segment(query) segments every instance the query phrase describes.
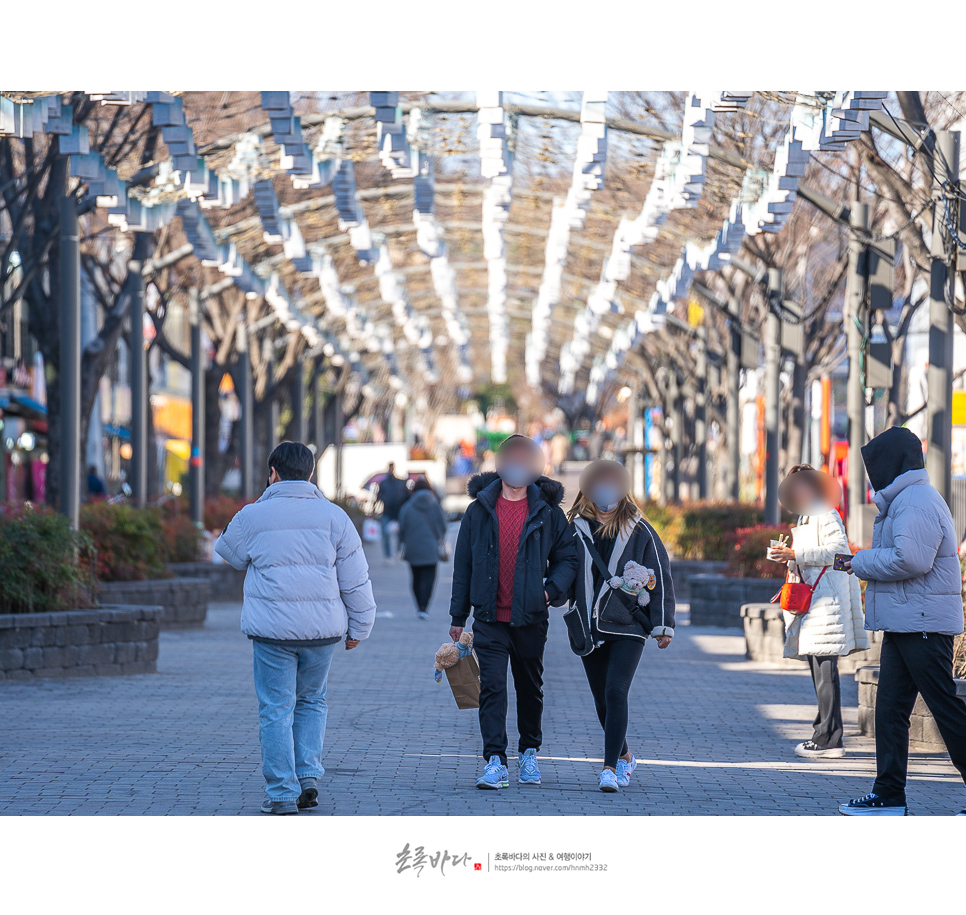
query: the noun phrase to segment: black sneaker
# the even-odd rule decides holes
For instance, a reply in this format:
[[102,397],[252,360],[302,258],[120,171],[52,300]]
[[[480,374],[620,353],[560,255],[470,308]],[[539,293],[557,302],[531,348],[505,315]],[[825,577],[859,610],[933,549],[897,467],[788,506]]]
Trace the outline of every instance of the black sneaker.
[[840,814],[848,816],[907,816],[907,805],[902,801],[885,799],[874,793],[870,793],[862,797],[850,800],[848,803],[839,805]]
[[958,814],[954,814],[957,816],[961,816],[966,817],[966,808],[963,808]]
[[310,809],[318,806],[318,794],[317,779],[308,777],[300,779],[301,794],[296,803],[299,809]]

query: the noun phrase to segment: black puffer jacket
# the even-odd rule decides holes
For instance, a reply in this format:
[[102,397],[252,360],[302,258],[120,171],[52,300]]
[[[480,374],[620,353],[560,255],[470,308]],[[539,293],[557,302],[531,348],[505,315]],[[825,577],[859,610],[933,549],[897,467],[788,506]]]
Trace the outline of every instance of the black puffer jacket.
[[[528,625],[548,617],[548,610],[544,591],[555,604],[570,591],[577,571],[578,561],[576,549],[566,518],[560,507],[564,492],[561,483],[542,477],[528,488],[528,513],[521,537],[515,573],[510,626]],[[461,523],[455,552],[451,606],[452,624],[463,627],[472,610],[475,618],[485,622],[495,622],[499,563],[498,524],[495,505],[502,488],[502,482],[496,473],[483,473],[471,478],[466,490],[474,500],[466,510]]]

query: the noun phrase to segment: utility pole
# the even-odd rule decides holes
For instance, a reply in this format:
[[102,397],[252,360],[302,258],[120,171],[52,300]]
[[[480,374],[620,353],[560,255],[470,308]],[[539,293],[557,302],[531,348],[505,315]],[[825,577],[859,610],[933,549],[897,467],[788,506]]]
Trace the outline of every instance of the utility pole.
[[740,301],[734,296],[729,296],[728,303],[729,321],[731,333],[730,347],[727,352],[727,372],[728,380],[726,410],[726,435],[727,443],[726,486],[729,499],[737,502],[740,497],[740,479],[739,475],[740,461],[740,361],[742,337],[740,322]]
[[238,370],[238,381],[240,389],[237,393],[240,401],[241,422],[240,439],[241,492],[243,499],[253,499],[255,495],[253,445],[254,434],[253,425],[253,407],[254,401],[252,375],[247,328],[243,321],[239,321],[237,328]]
[[189,467],[190,511],[191,521],[201,530],[204,522],[204,493],[205,489],[204,476],[204,431],[205,427],[204,374],[204,354],[202,348],[202,331],[200,309],[199,292],[197,288],[190,288],[189,293],[190,349],[191,379],[192,434]]
[[137,506],[144,506],[147,501],[147,412],[148,406],[147,373],[144,334],[144,317],[145,313],[143,268],[144,264],[139,260],[131,260],[128,265],[131,296],[129,316],[130,320],[130,378],[131,400],[131,477],[132,499]]
[[847,392],[847,407],[849,434],[848,473],[848,531],[854,542],[861,543],[865,538],[861,530],[863,507],[866,503],[866,476],[861,451],[867,440],[866,425],[866,388],[863,376],[863,343],[868,323],[866,300],[866,245],[869,223],[869,206],[856,201],[850,209],[850,236],[845,316],[849,370]]
[[695,419],[695,447],[697,462],[697,498],[702,501],[708,499],[709,479],[709,472],[707,456],[707,393],[708,371],[707,330],[703,320],[696,330],[697,344],[696,364]]
[[929,302],[929,361],[927,381],[927,436],[926,467],[931,483],[943,496],[947,503],[951,502],[952,485],[951,479],[952,431],[951,413],[952,395],[954,320],[947,299],[946,289],[955,273],[955,260],[952,267],[947,264],[946,251],[949,246],[950,232],[958,233],[958,221],[951,226],[946,224],[946,207],[943,198],[953,201],[950,208],[958,207],[960,143],[959,131],[942,130],[937,132],[933,164],[933,220],[930,249],[931,260]]
[[59,374],[61,454],[60,479],[60,510],[70,521],[73,528],[78,528],[80,499],[81,359],[79,227],[76,195],[68,192],[60,199],[59,272],[60,310],[60,357]]
[[765,503],[764,520],[766,524],[776,525],[780,523],[780,507],[778,499],[780,436],[780,372],[781,350],[781,312],[783,297],[783,280],[781,268],[768,268],[767,295],[768,309],[765,327],[764,351],[765,355],[764,373],[765,395]]

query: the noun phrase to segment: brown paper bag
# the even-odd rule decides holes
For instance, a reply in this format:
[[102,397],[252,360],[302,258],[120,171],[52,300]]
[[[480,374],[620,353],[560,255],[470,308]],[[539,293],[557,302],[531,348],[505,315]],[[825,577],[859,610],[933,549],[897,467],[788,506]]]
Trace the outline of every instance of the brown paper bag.
[[450,686],[459,709],[473,709],[479,707],[480,684],[479,679],[480,670],[477,657],[474,651],[465,657],[460,659],[453,667],[447,668],[445,672]]

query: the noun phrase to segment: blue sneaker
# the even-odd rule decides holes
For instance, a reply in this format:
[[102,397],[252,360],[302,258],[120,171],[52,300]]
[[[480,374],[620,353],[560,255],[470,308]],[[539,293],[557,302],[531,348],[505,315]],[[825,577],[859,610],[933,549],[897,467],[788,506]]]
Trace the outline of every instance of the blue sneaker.
[[485,767],[483,775],[476,782],[477,788],[494,790],[508,787],[509,783],[507,767],[503,764],[501,758],[497,755],[493,755]]
[[526,750],[523,755],[519,758],[520,771],[519,776],[519,783],[527,785],[541,785],[541,776],[537,761],[536,750],[531,748]]
[[627,787],[630,782],[630,775],[634,772],[639,762],[632,756],[631,761],[628,762],[622,758],[618,759],[616,770],[616,776],[617,784],[621,787]]

